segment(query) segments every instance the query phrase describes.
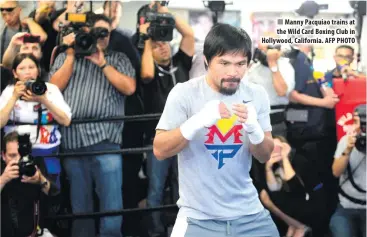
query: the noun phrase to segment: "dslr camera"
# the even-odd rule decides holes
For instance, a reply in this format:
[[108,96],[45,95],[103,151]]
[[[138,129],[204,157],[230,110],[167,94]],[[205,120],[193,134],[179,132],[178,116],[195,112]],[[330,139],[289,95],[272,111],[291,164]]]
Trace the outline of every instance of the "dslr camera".
[[40,79],[42,78],[38,77],[37,79],[33,80],[28,80],[25,84],[26,89],[31,91],[34,94],[39,96],[43,95],[47,91],[47,87],[45,82]]
[[89,56],[96,52],[97,52],[97,39],[107,37],[109,33],[107,29],[101,28],[96,28],[92,29],[89,33],[84,31],[83,27],[91,27],[90,21],[90,17],[88,14],[72,13],[66,13],[66,20],[70,22],[70,24],[64,27],[62,25],[61,36],[65,36],[71,33],[75,33],[75,38],[74,49],[76,57],[82,57]]
[[[266,53],[265,53],[258,48],[255,48],[253,56],[253,60],[255,63],[258,62],[267,67],[268,67],[267,57]],[[280,51],[282,51],[282,56],[281,54],[282,57],[291,58],[296,56],[297,54],[297,49],[292,48],[289,50],[282,50],[281,45],[268,45],[267,48],[267,50],[272,49],[276,49]]]
[[35,175],[36,171],[36,169],[33,157],[31,156],[32,146],[31,142],[30,141],[30,134],[26,134],[22,135],[18,135],[18,142],[19,146],[18,151],[21,157],[18,163],[19,169],[19,177],[21,177],[24,175],[31,177]]

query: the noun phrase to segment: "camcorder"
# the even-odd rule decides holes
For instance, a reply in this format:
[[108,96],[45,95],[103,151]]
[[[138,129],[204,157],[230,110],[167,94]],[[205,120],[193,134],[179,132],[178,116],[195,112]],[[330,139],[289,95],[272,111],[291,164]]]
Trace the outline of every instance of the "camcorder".
[[90,17],[88,14],[74,13],[66,13],[66,20],[70,22],[70,24],[62,28],[61,33],[62,36],[65,36],[71,33],[75,33],[74,51],[76,57],[82,57],[89,56],[97,52],[97,39],[107,37],[109,33],[107,29],[103,28],[94,28],[89,32],[87,32],[82,28],[91,26],[90,21]]
[[30,141],[30,134],[24,134],[18,136],[18,145],[19,143],[18,151],[21,157],[18,163],[19,169],[19,177],[21,177],[24,175],[30,177],[34,176],[37,170],[34,161],[33,157],[31,156],[32,146],[31,142]]
[[361,105],[363,106],[359,106],[356,108],[356,112],[358,113],[360,120],[360,133],[357,135],[356,140],[355,146],[357,150],[361,152],[366,153],[366,108],[365,106],[367,105]]
[[[144,17],[145,19],[144,23],[148,23],[149,21],[150,25],[148,29],[147,28],[147,33],[148,37],[155,41],[163,41],[168,42],[172,40],[173,38],[173,31],[175,28],[175,20],[171,13],[158,13],[157,8],[157,6],[158,2],[156,2],[150,10],[151,11],[147,11]],[[140,37],[138,45],[139,49],[144,47],[144,39]],[[162,1],[160,6],[166,6],[168,5],[168,1]]]
[[[171,13],[158,13],[157,10],[157,2],[153,7],[152,12],[148,12],[146,16],[146,22],[150,22],[150,25],[147,31],[148,31],[148,35],[152,40],[157,41],[171,41],[173,38],[173,31],[175,28],[175,21]],[[162,2],[161,5],[164,6],[168,3],[166,2]]]
[[[282,51],[281,54],[282,57],[291,58],[295,57],[297,54],[298,50],[292,47],[290,48],[292,49],[283,50],[281,46],[282,45],[268,45],[267,48],[267,50],[272,49],[276,49],[280,51]],[[258,62],[267,67],[268,67],[267,57],[266,53],[265,53],[258,48],[255,48],[253,56],[253,60],[255,63]]]
[[29,80],[26,82],[25,83],[26,90],[30,90],[33,94],[40,96],[46,93],[47,89],[46,83],[44,81],[43,82],[39,76],[37,79]]

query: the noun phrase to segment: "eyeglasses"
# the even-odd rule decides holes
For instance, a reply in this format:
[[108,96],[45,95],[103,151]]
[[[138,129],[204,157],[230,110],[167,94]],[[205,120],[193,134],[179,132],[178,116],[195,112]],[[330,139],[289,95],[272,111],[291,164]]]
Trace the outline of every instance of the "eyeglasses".
[[13,11],[16,7],[12,7],[14,8],[0,8],[0,12],[4,12],[5,11],[9,13]]

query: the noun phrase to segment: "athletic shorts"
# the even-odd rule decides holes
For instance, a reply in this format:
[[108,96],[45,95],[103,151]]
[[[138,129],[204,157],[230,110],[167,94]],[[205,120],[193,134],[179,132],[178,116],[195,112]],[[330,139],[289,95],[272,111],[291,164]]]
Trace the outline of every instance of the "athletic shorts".
[[279,237],[279,233],[276,226],[273,221],[268,210],[264,209],[264,210],[256,214],[245,216],[239,219],[230,221],[206,220],[197,220],[192,218],[186,217],[177,217],[171,236],[172,237],[243,237]]

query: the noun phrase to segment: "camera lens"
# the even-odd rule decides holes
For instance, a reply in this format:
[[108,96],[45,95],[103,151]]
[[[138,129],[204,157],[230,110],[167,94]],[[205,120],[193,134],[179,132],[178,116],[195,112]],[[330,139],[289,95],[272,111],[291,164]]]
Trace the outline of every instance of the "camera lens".
[[37,95],[41,95],[45,94],[46,90],[47,90],[47,86],[46,86],[45,82],[41,81],[35,81],[37,82],[33,82],[31,88],[33,93]]
[[36,169],[33,163],[31,165],[25,166],[23,170],[23,174],[29,177],[33,177],[35,175],[36,171]]
[[88,34],[79,34],[76,40],[76,43],[81,49],[86,50],[90,48],[93,44],[94,40],[93,42],[93,37]]

